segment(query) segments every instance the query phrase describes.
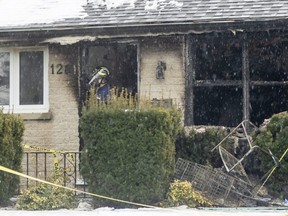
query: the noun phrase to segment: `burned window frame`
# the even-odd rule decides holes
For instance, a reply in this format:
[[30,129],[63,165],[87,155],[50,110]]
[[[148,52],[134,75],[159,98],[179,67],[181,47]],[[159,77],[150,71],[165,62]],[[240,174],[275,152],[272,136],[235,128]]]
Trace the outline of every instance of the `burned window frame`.
[[[279,41],[286,36],[276,31],[271,33],[263,32],[259,33],[259,32],[233,34],[231,33],[215,33],[199,35],[187,35],[185,43],[186,60],[185,95],[185,125],[205,125],[238,126],[236,125],[206,124],[198,124],[195,121],[195,112],[197,111],[195,101],[195,88],[198,87],[233,86],[237,86],[242,89],[242,120],[256,120],[251,117],[251,90],[253,87],[262,86],[271,87],[278,86],[281,90],[285,89],[288,84],[288,79],[275,81],[273,80],[253,80],[251,77],[251,64],[249,63],[251,60],[251,51],[253,54],[253,50],[251,47],[259,38],[261,35],[265,35],[263,41],[273,41],[276,37]],[[241,64],[242,80],[205,80],[196,80],[197,67],[199,63],[199,59],[197,59],[197,52],[196,48],[198,44],[204,41],[211,41],[216,38],[222,38],[223,41],[231,39],[240,44],[242,51],[241,56],[242,66]],[[256,121],[257,125],[263,122]],[[287,103],[288,99],[284,102]]]

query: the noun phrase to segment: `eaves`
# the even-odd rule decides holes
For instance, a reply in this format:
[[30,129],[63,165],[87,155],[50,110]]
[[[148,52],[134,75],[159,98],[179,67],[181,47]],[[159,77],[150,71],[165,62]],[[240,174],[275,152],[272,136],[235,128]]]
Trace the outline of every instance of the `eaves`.
[[20,40],[24,39],[29,40],[38,40],[40,41],[46,38],[50,38],[66,36],[89,36],[97,38],[106,38],[129,37],[140,37],[166,35],[185,35],[193,33],[195,34],[199,34],[207,32],[220,31],[246,31],[246,32],[275,30],[275,29],[288,30],[288,21],[285,17],[284,19],[272,19],[267,20],[263,19],[259,20],[224,20],[214,20],[209,22],[204,20],[201,22],[182,22],[136,23],[113,25],[96,25],[84,23],[77,25],[38,26],[34,26],[22,28],[4,28],[0,29],[0,38],[8,38],[11,40]]

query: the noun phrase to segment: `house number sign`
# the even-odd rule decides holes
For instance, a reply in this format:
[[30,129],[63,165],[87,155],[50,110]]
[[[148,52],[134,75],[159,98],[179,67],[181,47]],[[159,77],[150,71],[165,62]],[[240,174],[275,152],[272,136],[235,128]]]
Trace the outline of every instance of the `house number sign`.
[[73,65],[67,64],[66,65],[60,64],[51,64],[50,69],[51,67],[51,74],[69,74],[73,72]]

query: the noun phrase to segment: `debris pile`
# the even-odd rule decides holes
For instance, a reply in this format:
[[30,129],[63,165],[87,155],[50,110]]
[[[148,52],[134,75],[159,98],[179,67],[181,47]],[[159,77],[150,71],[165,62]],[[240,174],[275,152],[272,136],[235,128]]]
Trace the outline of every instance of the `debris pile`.
[[[175,179],[190,181],[195,189],[200,191],[204,195],[218,204],[222,206],[232,207],[243,206],[269,205],[270,198],[263,197],[258,197],[259,185],[268,174],[267,172],[260,180],[260,181],[253,185],[248,176],[242,163],[244,159],[252,155],[251,153],[259,150],[270,155],[275,164],[274,167],[278,166],[277,160],[269,150],[267,151],[253,144],[252,139],[248,132],[256,131],[258,128],[251,123],[246,121],[243,121],[217,145],[211,151],[218,150],[223,163],[223,168],[213,168],[208,166],[204,166],[190,161],[179,158],[176,163],[176,170]],[[235,157],[233,153],[223,144],[226,139],[237,136],[240,130],[246,139],[248,151],[242,153],[240,157]]]

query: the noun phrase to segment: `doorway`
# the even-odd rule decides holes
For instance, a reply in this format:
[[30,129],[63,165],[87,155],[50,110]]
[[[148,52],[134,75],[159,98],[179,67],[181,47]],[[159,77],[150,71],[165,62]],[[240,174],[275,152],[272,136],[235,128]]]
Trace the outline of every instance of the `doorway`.
[[87,47],[86,51],[85,74],[88,79],[92,76],[93,72],[97,66],[103,66],[108,68],[110,72],[109,84],[111,88],[116,88],[119,90],[123,89],[127,90],[130,95],[136,95],[138,91],[138,61],[137,52],[138,48],[137,44],[131,43],[106,43],[108,44],[94,45]]

